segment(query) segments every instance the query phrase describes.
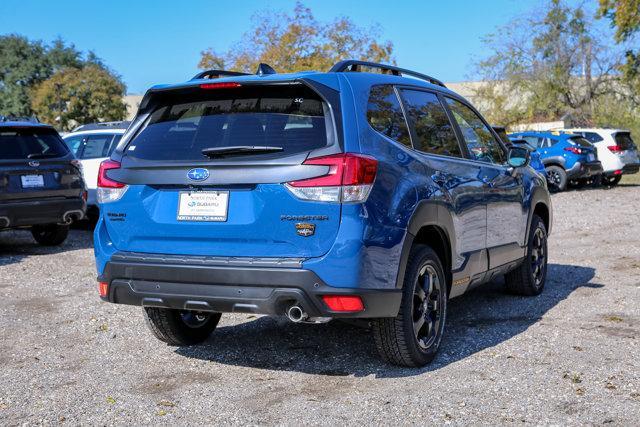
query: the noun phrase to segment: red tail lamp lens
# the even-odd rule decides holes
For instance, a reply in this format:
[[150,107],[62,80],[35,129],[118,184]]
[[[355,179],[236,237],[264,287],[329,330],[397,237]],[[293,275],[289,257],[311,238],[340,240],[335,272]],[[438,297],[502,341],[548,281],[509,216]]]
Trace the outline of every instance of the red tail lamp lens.
[[322,298],[330,310],[340,312],[358,312],[364,310],[364,306],[362,301],[359,296],[349,296],[327,295],[323,295]]
[[106,297],[108,294],[108,287],[109,287],[107,282],[99,282],[99,293],[100,297]]
[[118,169],[121,167],[120,163],[112,160],[106,160],[100,163],[98,177],[98,181],[97,186],[103,188],[122,188],[126,185],[115,181],[111,179],[106,176],[106,171],[114,169]]

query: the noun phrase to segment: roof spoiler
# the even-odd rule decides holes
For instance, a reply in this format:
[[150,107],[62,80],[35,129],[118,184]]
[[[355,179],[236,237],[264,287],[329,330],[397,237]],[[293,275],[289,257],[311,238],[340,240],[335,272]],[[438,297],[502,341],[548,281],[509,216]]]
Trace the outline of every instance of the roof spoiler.
[[[233,71],[229,71],[216,69],[209,69],[201,72],[195,75],[191,80],[208,79],[215,79],[225,77],[241,76],[252,75],[249,73]],[[278,74],[272,67],[265,63],[260,63],[255,74],[259,76],[271,75],[272,74]]]

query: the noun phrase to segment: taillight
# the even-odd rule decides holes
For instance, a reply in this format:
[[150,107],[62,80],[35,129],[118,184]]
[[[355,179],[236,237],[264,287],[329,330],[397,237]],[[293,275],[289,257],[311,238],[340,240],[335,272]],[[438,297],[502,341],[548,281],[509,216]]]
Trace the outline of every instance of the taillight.
[[570,146],[572,147],[565,147],[564,150],[567,151],[571,152],[574,154],[583,154],[583,150],[581,148]]
[[358,296],[348,295],[350,296],[332,295],[323,295],[322,298],[325,303],[331,311],[348,312],[358,312],[364,310],[364,306],[361,298]]
[[222,82],[218,83],[209,83],[201,84],[200,87],[202,89],[221,89],[236,88],[241,86],[241,84],[234,82]]
[[286,183],[287,188],[297,197],[304,200],[329,202],[356,203],[365,202],[371,190],[376,176],[378,162],[375,158],[357,154],[346,153],[307,159],[303,165],[329,166],[328,172],[322,176]]
[[98,175],[98,180],[97,199],[98,203],[107,203],[119,200],[124,194],[128,187],[124,184],[113,180],[106,176],[106,172],[109,170],[119,169],[122,165],[118,162],[109,159],[101,162]]
[[610,149],[608,150],[614,153],[619,153],[623,151],[623,149],[621,146],[617,145],[612,145],[614,146],[609,146],[606,148]]

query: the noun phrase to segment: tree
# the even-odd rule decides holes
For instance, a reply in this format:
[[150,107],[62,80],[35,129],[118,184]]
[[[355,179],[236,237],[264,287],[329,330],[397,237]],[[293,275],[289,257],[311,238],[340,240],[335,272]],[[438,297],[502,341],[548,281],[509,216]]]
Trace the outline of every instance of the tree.
[[56,123],[61,130],[69,130],[79,124],[101,121],[123,120],[126,115],[126,104],[122,101],[126,89],[124,84],[107,70],[95,64],[89,64],[80,69],[76,68],[64,68],[57,72],[50,78],[42,82],[33,92],[32,109],[43,122]]
[[616,30],[615,37],[617,42],[623,42],[629,40],[640,28],[640,0],[599,0],[599,6],[598,15],[609,19]]
[[[598,12],[598,16],[608,18],[615,29],[615,40],[620,44],[632,42],[633,38],[640,30],[640,0],[600,0],[600,6]],[[631,46],[635,47],[634,43],[626,49],[624,63],[620,65],[619,69],[624,77],[623,82],[626,86],[627,92],[633,95],[633,105],[640,108],[640,51],[634,50]]]
[[484,42],[492,55],[477,64],[478,73],[485,83],[476,90],[476,94],[490,119],[496,123],[507,125],[522,122],[557,120],[569,114],[579,124],[593,124],[594,105],[600,100],[612,96],[618,80],[616,73],[623,53],[604,45],[592,22],[581,6],[570,7],[561,0],[553,0],[548,3],[545,13],[530,16],[511,22],[495,34],[487,36]]
[[347,18],[340,18],[330,23],[321,23],[315,19],[310,9],[298,2],[295,6],[292,14],[267,12],[254,15],[252,19],[254,30],[244,34],[243,39],[226,53],[218,53],[215,49],[210,48],[202,52],[198,68],[229,69],[254,73],[260,62],[268,63],[280,72],[292,72],[304,70],[326,70],[339,60],[347,58],[363,59],[379,62],[393,62],[393,45],[390,41],[377,42],[381,31],[379,27],[360,28]]
[[46,53],[46,47],[40,42],[31,42],[24,37],[16,35],[0,36],[0,114],[7,115],[28,116],[32,114],[30,103],[30,88],[45,79],[50,75],[51,66]]

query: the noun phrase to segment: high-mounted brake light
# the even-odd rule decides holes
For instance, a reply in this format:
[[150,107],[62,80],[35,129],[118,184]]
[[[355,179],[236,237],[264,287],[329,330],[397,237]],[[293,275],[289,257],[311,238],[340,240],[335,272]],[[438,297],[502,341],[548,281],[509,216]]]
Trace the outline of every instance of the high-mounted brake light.
[[377,160],[371,157],[352,153],[345,153],[309,159],[305,161],[303,165],[328,166],[329,170],[322,176],[286,183],[287,188],[297,197],[304,200],[309,200],[329,202],[357,203],[366,201],[376,177],[378,164]]
[[218,83],[209,83],[201,84],[200,87],[202,89],[221,89],[236,88],[241,86],[241,84],[234,82],[222,82]]
[[122,165],[118,162],[109,159],[101,162],[98,175],[97,190],[97,197],[98,203],[107,203],[119,200],[124,194],[128,188],[126,184],[121,183],[109,178],[105,173],[109,170],[119,169]]

